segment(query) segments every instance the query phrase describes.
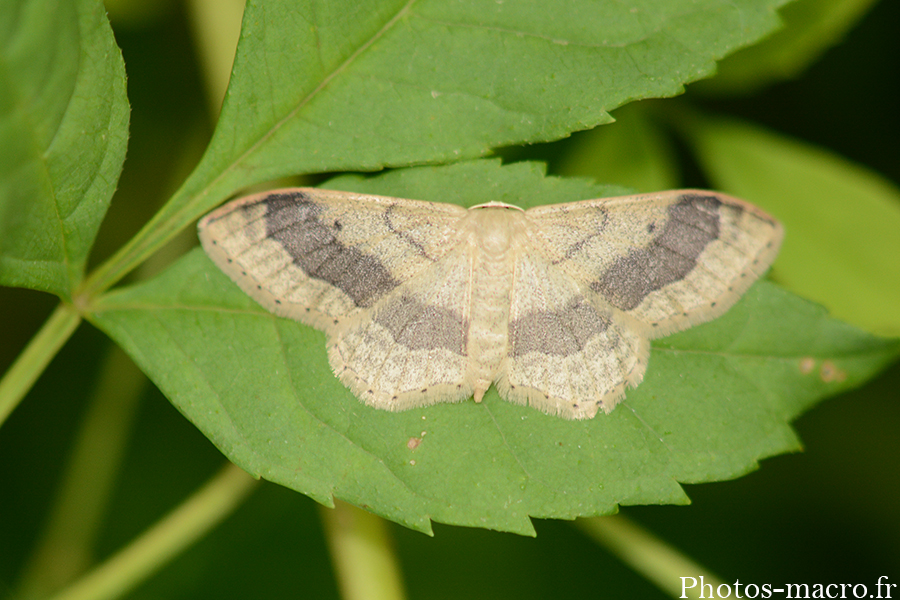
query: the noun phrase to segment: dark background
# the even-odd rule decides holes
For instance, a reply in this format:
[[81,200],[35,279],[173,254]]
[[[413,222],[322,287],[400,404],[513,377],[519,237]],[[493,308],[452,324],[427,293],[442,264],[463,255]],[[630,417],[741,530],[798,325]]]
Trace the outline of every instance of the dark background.
[[[896,364],[861,389],[827,400],[794,423],[807,451],[764,460],[759,470],[735,481],[685,486],[694,503],[688,507],[626,507],[626,514],[731,583],[865,583],[871,590],[880,575],[900,584],[900,365]],[[707,111],[737,116],[831,150],[900,183],[900,2],[883,0],[836,46],[798,78],[737,99],[713,100],[688,92],[684,99]],[[95,263],[127,240],[179,183],[198,158],[212,127],[187,18],[180,3],[161,2],[157,11],[145,19],[112,21],[125,60],[132,113],[131,138],[125,170],[93,259]],[[536,521],[537,539],[436,524],[434,538],[391,525],[410,598],[665,597],[660,592],[566,522]],[[135,598],[335,597],[337,593],[314,501],[266,482],[230,519],[129,596]],[[0,598],[10,592],[46,515],[99,366],[111,343],[84,323],[0,432]],[[189,495],[221,466],[223,457],[149,384],[141,401],[126,456],[97,549],[100,559],[115,551]],[[55,306],[55,298],[36,292],[0,288],[3,316],[0,369],[5,370]],[[551,158],[566,141],[526,151],[534,157]]]

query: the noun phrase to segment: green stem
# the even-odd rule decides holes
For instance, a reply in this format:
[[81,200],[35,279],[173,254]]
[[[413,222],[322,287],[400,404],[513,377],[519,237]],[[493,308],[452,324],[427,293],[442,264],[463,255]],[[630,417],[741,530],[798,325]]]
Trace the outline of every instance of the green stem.
[[140,371],[121,349],[112,345],[100,371],[100,376],[87,411],[82,421],[56,497],[38,544],[24,570],[17,596],[23,598],[41,598],[60,589],[84,571],[91,562],[95,538],[102,521],[128,439],[138,402],[147,380]]
[[386,524],[381,518],[345,503],[336,500],[334,509],[322,507],[321,511],[327,539],[343,600],[402,600],[405,596],[396,557],[391,544]]
[[256,481],[239,468],[229,463],[202,488],[163,519],[126,547],[50,600],[106,600],[121,596],[136,586],[233,512],[249,492],[255,487]]
[[[675,598],[700,598],[702,593],[700,583],[711,585],[714,591],[723,582],[709,571],[622,515],[579,519],[574,523],[595,540],[603,545],[634,570],[652,582],[665,592]],[[683,589],[684,584],[689,586],[694,583],[693,587]]]
[[17,406],[62,346],[71,336],[81,321],[81,317],[71,305],[63,303],[56,308],[39,332],[35,335],[0,381],[0,427]]
[[189,222],[193,214],[186,214],[185,207],[169,208],[173,205],[182,204],[184,199],[176,194],[143,228],[112,256],[90,273],[82,285],[81,292],[86,297],[96,298],[121,279],[169,241]]

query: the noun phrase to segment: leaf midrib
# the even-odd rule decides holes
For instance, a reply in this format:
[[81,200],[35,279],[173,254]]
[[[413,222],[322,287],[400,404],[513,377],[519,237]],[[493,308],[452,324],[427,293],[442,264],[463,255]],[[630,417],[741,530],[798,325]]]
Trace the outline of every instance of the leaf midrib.
[[[100,294],[118,281],[154,252],[178,234],[185,225],[199,215],[193,214],[198,201],[208,195],[227,175],[231,173],[288,122],[292,119],[378,40],[382,38],[411,8],[419,0],[408,0],[406,4],[373,35],[361,45],[336,68],[329,74],[291,110],[271,127],[236,158],[219,171],[217,175],[200,187],[189,199],[163,218],[159,219],[164,213],[165,207],[125,246],[118,251],[111,259],[96,269],[82,286],[82,292],[91,295]],[[197,172],[196,167],[194,172],[187,178],[181,188],[166,205],[177,203],[179,197],[189,185]],[[202,159],[197,169],[206,162]]]

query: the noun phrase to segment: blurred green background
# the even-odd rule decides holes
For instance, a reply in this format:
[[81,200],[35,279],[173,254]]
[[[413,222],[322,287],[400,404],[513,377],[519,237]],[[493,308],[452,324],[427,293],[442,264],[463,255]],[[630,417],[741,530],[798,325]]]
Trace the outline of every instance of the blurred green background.
[[[900,365],[895,365],[861,389],[828,400],[795,423],[807,451],[766,460],[756,472],[731,482],[686,486],[693,503],[690,507],[628,507],[622,511],[730,582],[762,583],[875,583],[880,575],[900,584]],[[129,238],[175,188],[198,159],[212,130],[216,83],[201,55],[189,7],[174,0],[109,5],[112,25],[125,60],[132,113],[131,139],[124,173],[91,261],[94,265]],[[679,101],[713,114],[736,116],[833,151],[900,183],[900,3],[888,0],[877,3],[845,37],[797,78],[740,97],[713,99],[690,89]],[[391,525],[410,598],[434,598],[659,597],[663,594],[565,522],[536,522],[538,538],[436,525],[434,539]],[[228,521],[129,596],[135,598],[338,597],[315,503],[300,495],[265,482]],[[10,593],[46,517],[99,368],[112,344],[86,323],[68,343],[0,433],[0,599]],[[223,457],[148,383],[136,410],[123,464],[97,544],[97,559],[108,556],[156,521],[220,468]],[[0,369],[5,370],[56,305],[56,298],[30,291],[0,288],[3,323]],[[514,152],[515,157],[547,160],[552,173],[566,170],[560,161],[573,139]],[[684,185],[703,187],[706,183],[686,152],[679,155]]]

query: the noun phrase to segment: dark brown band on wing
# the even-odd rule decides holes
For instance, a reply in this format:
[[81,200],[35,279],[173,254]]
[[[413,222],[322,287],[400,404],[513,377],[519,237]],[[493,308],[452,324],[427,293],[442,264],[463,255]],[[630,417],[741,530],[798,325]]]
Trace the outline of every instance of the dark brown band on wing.
[[424,304],[411,296],[403,295],[396,299],[392,300],[377,311],[374,321],[389,331],[396,342],[412,350],[444,348],[462,356],[466,354],[468,331],[468,323],[460,314],[440,306]]
[[609,319],[598,311],[583,298],[579,296],[571,300],[563,309],[556,311],[533,311],[511,321],[509,325],[509,356],[520,357],[532,352],[561,356],[568,356],[580,352],[591,338],[605,331],[610,323]]
[[265,223],[267,236],[278,241],[291,257],[294,263],[309,276],[326,282],[340,289],[359,307],[367,307],[400,284],[378,260],[338,241],[337,234],[342,228],[339,220],[329,222],[321,220],[322,208],[303,193],[293,192],[268,196],[261,202],[266,206]]
[[624,310],[634,309],[651,293],[686,277],[696,266],[699,257],[710,243],[719,237],[720,210],[721,202],[717,197],[697,194],[682,195],[680,202],[668,207],[668,217],[662,230],[646,247],[632,250],[625,256],[617,260],[591,287],[613,305]]

